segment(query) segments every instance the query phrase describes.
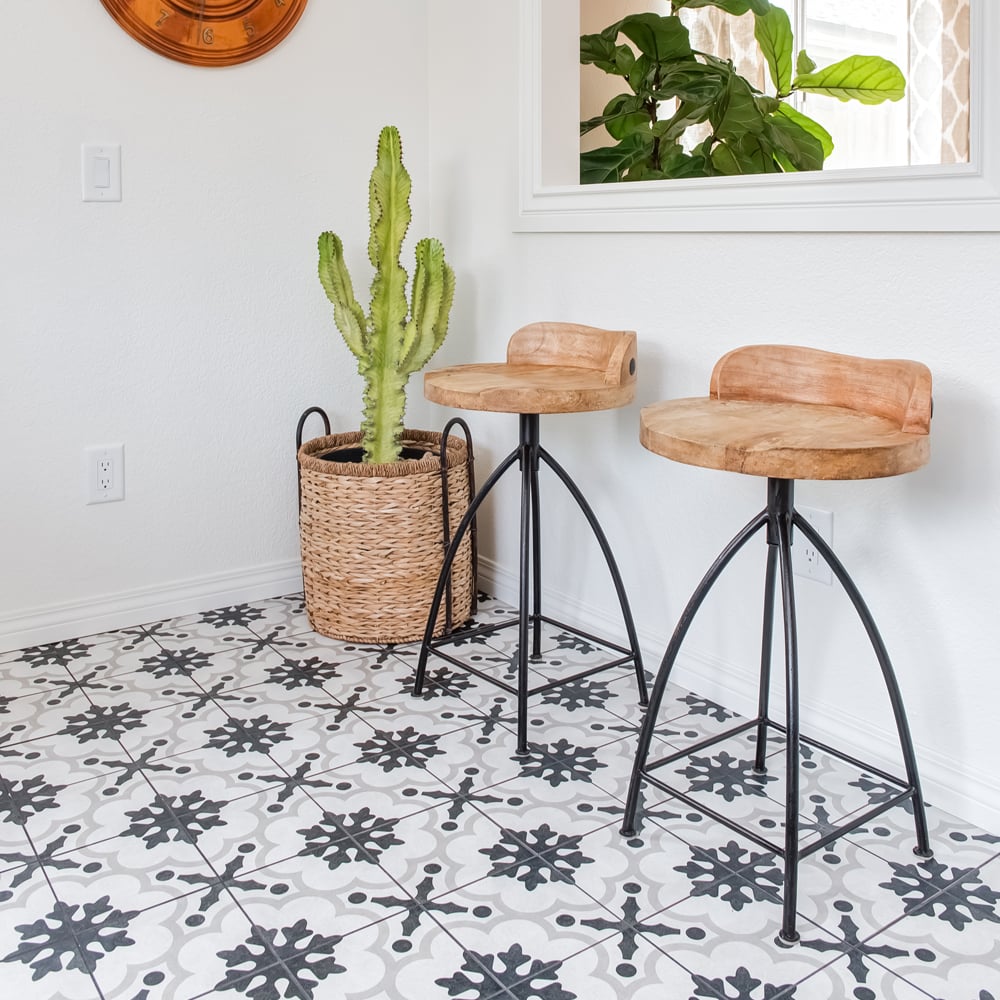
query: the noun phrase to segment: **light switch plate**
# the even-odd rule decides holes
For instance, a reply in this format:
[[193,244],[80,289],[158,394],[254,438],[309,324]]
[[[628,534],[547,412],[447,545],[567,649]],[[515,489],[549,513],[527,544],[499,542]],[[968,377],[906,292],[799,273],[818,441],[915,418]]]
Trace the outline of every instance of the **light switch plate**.
[[113,202],[122,200],[121,177],[121,148],[119,144],[84,144],[81,148],[82,193],[84,201]]

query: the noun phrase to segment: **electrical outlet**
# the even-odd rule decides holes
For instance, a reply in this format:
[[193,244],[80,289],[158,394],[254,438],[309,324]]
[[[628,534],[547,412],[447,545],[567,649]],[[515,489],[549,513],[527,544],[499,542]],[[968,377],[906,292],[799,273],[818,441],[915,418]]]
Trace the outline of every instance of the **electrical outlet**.
[[[793,570],[795,574],[831,586],[833,577],[832,571],[813,544],[807,539],[801,530],[795,530],[793,534],[792,556]],[[797,506],[796,510],[810,525],[828,545],[832,545],[833,533],[833,513],[828,511]]]
[[84,457],[87,504],[92,504],[124,500],[124,475],[123,444],[89,447],[84,450]]

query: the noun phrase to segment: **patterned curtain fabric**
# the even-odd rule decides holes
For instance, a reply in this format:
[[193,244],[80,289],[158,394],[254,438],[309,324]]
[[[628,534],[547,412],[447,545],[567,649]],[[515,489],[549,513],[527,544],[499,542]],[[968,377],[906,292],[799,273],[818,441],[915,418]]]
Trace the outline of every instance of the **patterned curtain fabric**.
[[911,164],[967,162],[969,157],[970,60],[969,55],[969,0],[910,0],[910,58],[909,75]]

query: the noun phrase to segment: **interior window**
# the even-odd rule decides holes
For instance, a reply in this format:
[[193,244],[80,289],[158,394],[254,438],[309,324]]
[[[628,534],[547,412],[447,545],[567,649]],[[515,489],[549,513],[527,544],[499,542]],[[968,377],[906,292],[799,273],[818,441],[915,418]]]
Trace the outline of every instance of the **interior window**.
[[[818,66],[828,66],[854,54],[882,56],[898,65],[907,81],[905,98],[873,106],[812,94],[796,93],[792,104],[824,126],[834,140],[834,150],[824,163],[824,170],[852,168],[966,163],[969,159],[969,0],[888,0],[874,4],[867,0],[770,0],[787,11],[793,28],[796,53],[803,48]],[[681,9],[680,16],[690,30],[693,47],[733,61],[738,71],[763,93],[774,91],[754,38],[754,15],[734,16],[712,6]],[[648,11],[671,14],[669,0],[580,0],[581,31],[596,33],[627,14]],[[606,101],[626,87],[624,79],[609,77],[590,65],[581,67],[581,121],[600,114]],[[581,138],[581,151],[614,142],[603,130]],[[684,137],[684,146],[690,149],[704,137],[704,126],[695,126]]]

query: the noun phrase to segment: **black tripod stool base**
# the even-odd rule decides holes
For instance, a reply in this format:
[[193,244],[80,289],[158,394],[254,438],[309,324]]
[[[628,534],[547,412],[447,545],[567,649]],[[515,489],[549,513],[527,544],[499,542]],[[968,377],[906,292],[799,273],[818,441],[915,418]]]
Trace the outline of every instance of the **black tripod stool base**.
[[[882,638],[859,592],[834,552],[793,505],[793,480],[768,479],[768,506],[739,532],[718,557],[690,599],[673,634],[656,677],[640,737],[621,828],[622,835],[635,836],[640,789],[643,781],[697,809],[700,813],[741,834],[783,859],[783,910],[780,937],[787,942],[799,940],[795,925],[799,861],[899,804],[911,802],[916,835],[916,855],[931,857],[924,806],[912,741],[896,678]],[[793,527],[801,531],[827,564],[850,599],[866,631],[879,664],[893,712],[905,773],[901,778],[819,741],[801,736],[799,714],[799,675],[797,632],[791,552]],[[758,713],[754,718],[675,753],[650,759],[652,739],[664,693],[683,641],[705,597],[733,557],[760,531],[766,531],[768,547],[766,567]],[[768,737],[780,733],[785,741],[785,802],[783,841],[777,844],[754,828],[728,817],[661,777],[675,763],[732,738],[750,733],[755,737],[753,771],[766,775]],[[890,790],[884,799],[805,844],[800,843],[800,748],[812,747],[883,781]],[[776,590],[780,580],[785,660],[785,723],[771,718],[769,702],[771,659]]]
[[[439,578],[417,664],[414,695],[422,695],[429,655],[433,654],[515,696],[517,708],[517,753],[527,753],[528,701],[532,697],[607,670],[632,665],[642,706],[649,702],[636,630],[620,573],[607,540],[594,513],[576,484],[539,443],[539,414],[521,414],[519,445],[500,463],[475,496],[451,540]],[[541,547],[539,469],[542,464],[548,466],[575,500],[600,547],[613,580],[627,636],[627,646],[602,638],[541,614]],[[520,465],[522,486],[520,511],[519,604],[517,617],[504,622],[477,625],[434,638],[430,623],[435,622],[454,558],[480,507],[504,474],[515,464]],[[605,650],[608,657],[587,668],[548,682],[533,685],[530,664],[541,659],[542,626],[547,624]],[[511,684],[475,666],[448,649],[465,645],[474,637],[483,637],[516,627],[519,632],[515,683]]]

